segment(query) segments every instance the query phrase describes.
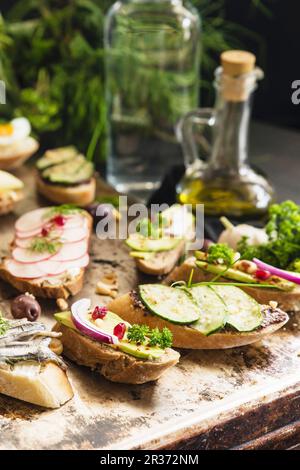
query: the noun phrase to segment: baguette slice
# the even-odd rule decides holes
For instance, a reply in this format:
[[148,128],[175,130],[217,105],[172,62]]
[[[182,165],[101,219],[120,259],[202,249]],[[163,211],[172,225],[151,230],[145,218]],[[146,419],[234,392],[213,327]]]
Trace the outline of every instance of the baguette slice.
[[178,261],[184,252],[185,248],[185,241],[182,241],[177,245],[175,249],[168,251],[156,253],[148,260],[136,259],[136,265],[139,270],[144,273],[155,276],[160,276],[168,274],[177,265]]
[[73,392],[65,371],[55,364],[50,362],[44,366],[40,366],[39,362],[33,361],[18,362],[12,369],[4,369],[0,368],[0,393],[31,403],[48,408],[58,408],[63,404],[70,400],[73,396]]
[[171,349],[166,349],[165,354],[156,360],[147,360],[139,359],[94,340],[61,324],[57,323],[54,327],[54,331],[61,332],[63,336],[59,339],[62,341],[64,348],[63,354],[73,361],[80,365],[83,365],[97,371],[107,379],[114,382],[133,384],[142,384],[147,382],[156,380],[169,368],[176,364],[179,360],[179,353]]
[[[242,282],[240,287],[257,301],[262,304],[267,304],[271,301],[275,301],[281,309],[287,312],[300,312],[300,286],[296,286],[293,290],[288,292],[272,288],[272,289],[251,287],[243,287]],[[183,281],[188,282],[192,269],[194,269],[193,278],[193,283],[205,281],[210,281],[215,275],[205,271],[195,265],[196,258],[192,257],[186,259],[184,263],[174,269],[163,282],[169,285],[174,282],[183,280]],[[230,279],[222,277],[217,280],[224,282],[230,282]]]
[[40,194],[49,200],[57,204],[74,204],[83,207],[87,206],[95,200],[96,188],[96,180],[93,176],[89,182],[82,184],[72,186],[53,184],[48,183],[39,176],[41,175],[37,175],[37,188]]
[[264,322],[260,328],[251,332],[243,333],[235,331],[226,331],[205,336],[197,330],[186,326],[174,324],[151,313],[146,309],[135,292],[131,292],[120,297],[114,300],[108,305],[108,309],[121,316],[125,320],[132,324],[145,324],[152,328],[158,327],[160,329],[167,327],[173,333],[173,345],[178,348],[197,349],[226,349],[250,344],[260,340],[265,336],[274,332],[280,328],[287,322],[289,318],[287,314],[278,309],[272,309],[267,306],[262,306],[262,310],[264,314]]
[[[0,278],[11,285],[19,291],[24,293],[28,292],[36,297],[47,298],[52,298],[56,299],[61,298],[66,299],[70,296],[74,296],[82,289],[83,285],[85,269],[82,268],[77,275],[71,277],[51,276],[51,279],[44,278],[28,279],[14,276],[6,268],[6,259],[5,257],[0,265]],[[87,217],[90,234],[91,234],[93,225],[93,218],[85,211],[85,217]]]
[[7,148],[0,148],[0,169],[6,170],[9,169],[16,168],[20,166],[37,151],[39,147],[39,143],[32,137],[28,137],[21,141],[16,143],[12,146],[8,146]]

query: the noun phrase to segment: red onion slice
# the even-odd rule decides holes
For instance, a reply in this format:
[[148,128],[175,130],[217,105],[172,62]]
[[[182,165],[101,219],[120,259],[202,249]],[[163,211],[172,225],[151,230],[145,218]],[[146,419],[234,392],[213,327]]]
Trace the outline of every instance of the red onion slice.
[[296,273],[280,269],[266,263],[254,257],[253,261],[258,267],[258,268],[269,271],[271,274],[296,284],[300,284],[300,274],[296,274]]
[[119,341],[117,337],[113,335],[110,335],[93,326],[90,322],[86,320],[85,316],[87,312],[91,307],[91,299],[84,298],[74,303],[71,307],[72,321],[73,319],[74,324],[79,331],[97,341],[108,344],[117,344]]

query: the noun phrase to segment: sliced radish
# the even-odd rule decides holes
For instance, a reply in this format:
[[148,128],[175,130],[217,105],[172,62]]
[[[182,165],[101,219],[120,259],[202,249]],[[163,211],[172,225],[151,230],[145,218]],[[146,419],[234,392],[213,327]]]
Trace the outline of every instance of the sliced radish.
[[5,266],[8,271],[11,274],[16,277],[30,279],[39,278],[45,275],[44,274],[41,270],[38,263],[32,264],[23,264],[11,259],[5,261]]
[[76,260],[64,262],[53,261],[50,259],[37,264],[42,272],[43,271],[44,275],[53,276],[61,274],[69,270],[76,268],[85,268],[89,263],[89,255],[85,254],[84,256]]
[[81,241],[65,244],[62,247],[51,259],[53,261],[58,261],[62,262],[66,261],[70,261],[78,259],[82,257],[87,253],[88,249],[88,243],[85,239]]
[[46,213],[51,208],[42,208],[35,210],[27,213],[21,216],[16,222],[15,227],[16,231],[21,232],[31,232],[37,229],[45,223],[44,217]]
[[14,259],[20,263],[28,264],[28,263],[32,264],[37,263],[50,258],[54,255],[48,252],[40,253],[24,248],[17,247],[15,248],[14,248],[12,252],[12,256]]
[[63,243],[72,243],[80,241],[86,238],[88,238],[89,234],[89,231],[87,227],[87,226],[82,225],[84,226],[64,230],[61,236],[61,239]]

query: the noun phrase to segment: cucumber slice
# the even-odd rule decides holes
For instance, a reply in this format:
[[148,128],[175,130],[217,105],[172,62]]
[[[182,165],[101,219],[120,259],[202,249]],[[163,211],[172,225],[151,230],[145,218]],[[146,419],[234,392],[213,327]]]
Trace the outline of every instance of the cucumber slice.
[[196,329],[205,335],[209,335],[223,327],[225,325],[228,312],[227,307],[223,300],[214,289],[214,287],[206,286],[195,286],[190,289],[191,294],[199,306],[201,313],[199,320],[191,325],[192,328]]
[[126,240],[126,244],[134,251],[149,252],[154,252],[169,251],[175,248],[179,243],[181,239],[167,237],[163,238],[153,239],[134,235]]
[[176,324],[183,324],[183,325],[192,323],[196,321],[200,318],[200,310],[197,304],[190,294],[184,290],[179,288],[175,288],[157,284],[148,284],[139,286],[139,291],[141,299],[145,306],[154,314],[162,318]]
[[214,265],[215,264],[210,264],[204,261],[196,261],[196,266],[205,271],[214,274],[219,274],[223,273],[222,277],[233,280],[243,283],[259,283],[259,281],[255,279],[255,277],[247,273],[245,273],[236,269],[230,268],[227,269],[225,265],[218,264]]
[[215,285],[213,288],[225,302],[228,311],[227,316],[226,323],[230,325],[240,332],[247,332],[252,331],[260,326],[263,320],[263,316],[261,310],[261,306],[251,297],[238,287],[229,286],[223,285]]

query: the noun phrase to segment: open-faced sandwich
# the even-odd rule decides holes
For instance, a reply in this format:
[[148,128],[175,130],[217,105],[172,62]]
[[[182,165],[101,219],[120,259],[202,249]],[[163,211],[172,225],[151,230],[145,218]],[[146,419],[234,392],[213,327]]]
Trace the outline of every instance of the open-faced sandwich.
[[82,299],[72,305],[71,311],[54,314],[58,323],[54,326],[54,331],[63,333],[61,339],[64,346],[64,354],[70,359],[81,365],[87,366],[102,374],[105,378],[114,382],[140,384],[156,380],[169,368],[177,363],[179,359],[179,354],[170,348],[172,344],[172,335],[168,329],[159,330],[157,329],[151,330],[145,325],[131,325],[115,314],[111,312],[105,307],[99,307],[91,308],[91,301],[87,299]]
[[178,348],[201,349],[225,349],[250,344],[257,341],[279,329],[288,321],[288,315],[276,307],[276,303],[265,305],[261,305],[243,291],[235,286],[219,283],[203,283],[191,285],[181,284],[173,287],[159,284],[149,284],[139,286],[138,291],[133,291],[112,301],[108,306],[110,310],[120,315],[127,321],[137,324],[145,324],[150,328],[167,328],[173,333],[173,345]]
[[23,190],[24,186],[23,182],[11,174],[5,171],[0,171],[0,215],[6,214],[10,212],[14,209],[16,203],[23,199]]
[[[219,243],[211,245],[208,250],[195,252],[195,256],[187,259],[182,265],[174,269],[166,281],[170,284],[180,280],[187,281],[193,268],[193,282],[209,281],[216,276],[221,280],[229,282],[240,282],[240,287],[261,303],[267,303],[271,300],[276,301],[282,310],[296,312],[300,311],[300,207],[289,200],[278,205],[273,205],[270,209],[269,219],[264,229],[259,229],[244,224],[233,227],[225,218],[221,218],[226,227],[219,237]],[[260,288],[263,283],[265,288]]]
[[58,338],[62,335],[47,330],[41,322],[31,322],[24,318],[16,320],[6,320],[0,314],[0,393],[34,404],[49,408],[58,408],[73,397],[73,392],[66,374],[66,366],[63,361],[56,353],[62,352],[62,345]]
[[37,181],[37,187],[39,192],[45,197],[51,201],[58,204],[64,204],[71,203],[83,207],[88,205],[94,201],[96,189],[96,181],[94,175],[94,167],[92,163],[86,159],[84,155],[80,154],[75,147],[70,146],[46,151],[42,158],[39,159],[36,165],[38,170]]
[[11,254],[2,260],[0,267],[0,277],[22,292],[28,292],[37,297],[56,298],[66,298],[79,292],[83,284],[84,271],[89,263],[88,247],[92,225],[92,218],[86,211],[69,205],[41,208],[27,213],[20,217],[15,223],[15,237],[11,245]]
[[175,204],[168,209],[156,215],[155,220],[143,219],[137,227],[137,233],[131,233],[126,241],[126,243],[131,250],[130,254],[136,261],[137,268],[144,273],[157,276],[168,274],[175,266],[186,248],[187,243],[195,237],[195,227],[194,216],[188,211],[186,207]]
[[0,124],[0,169],[9,169],[18,167],[23,163],[38,150],[39,146],[38,142],[34,138],[30,136],[31,128],[29,121],[25,117],[21,117],[12,120],[12,121]]

